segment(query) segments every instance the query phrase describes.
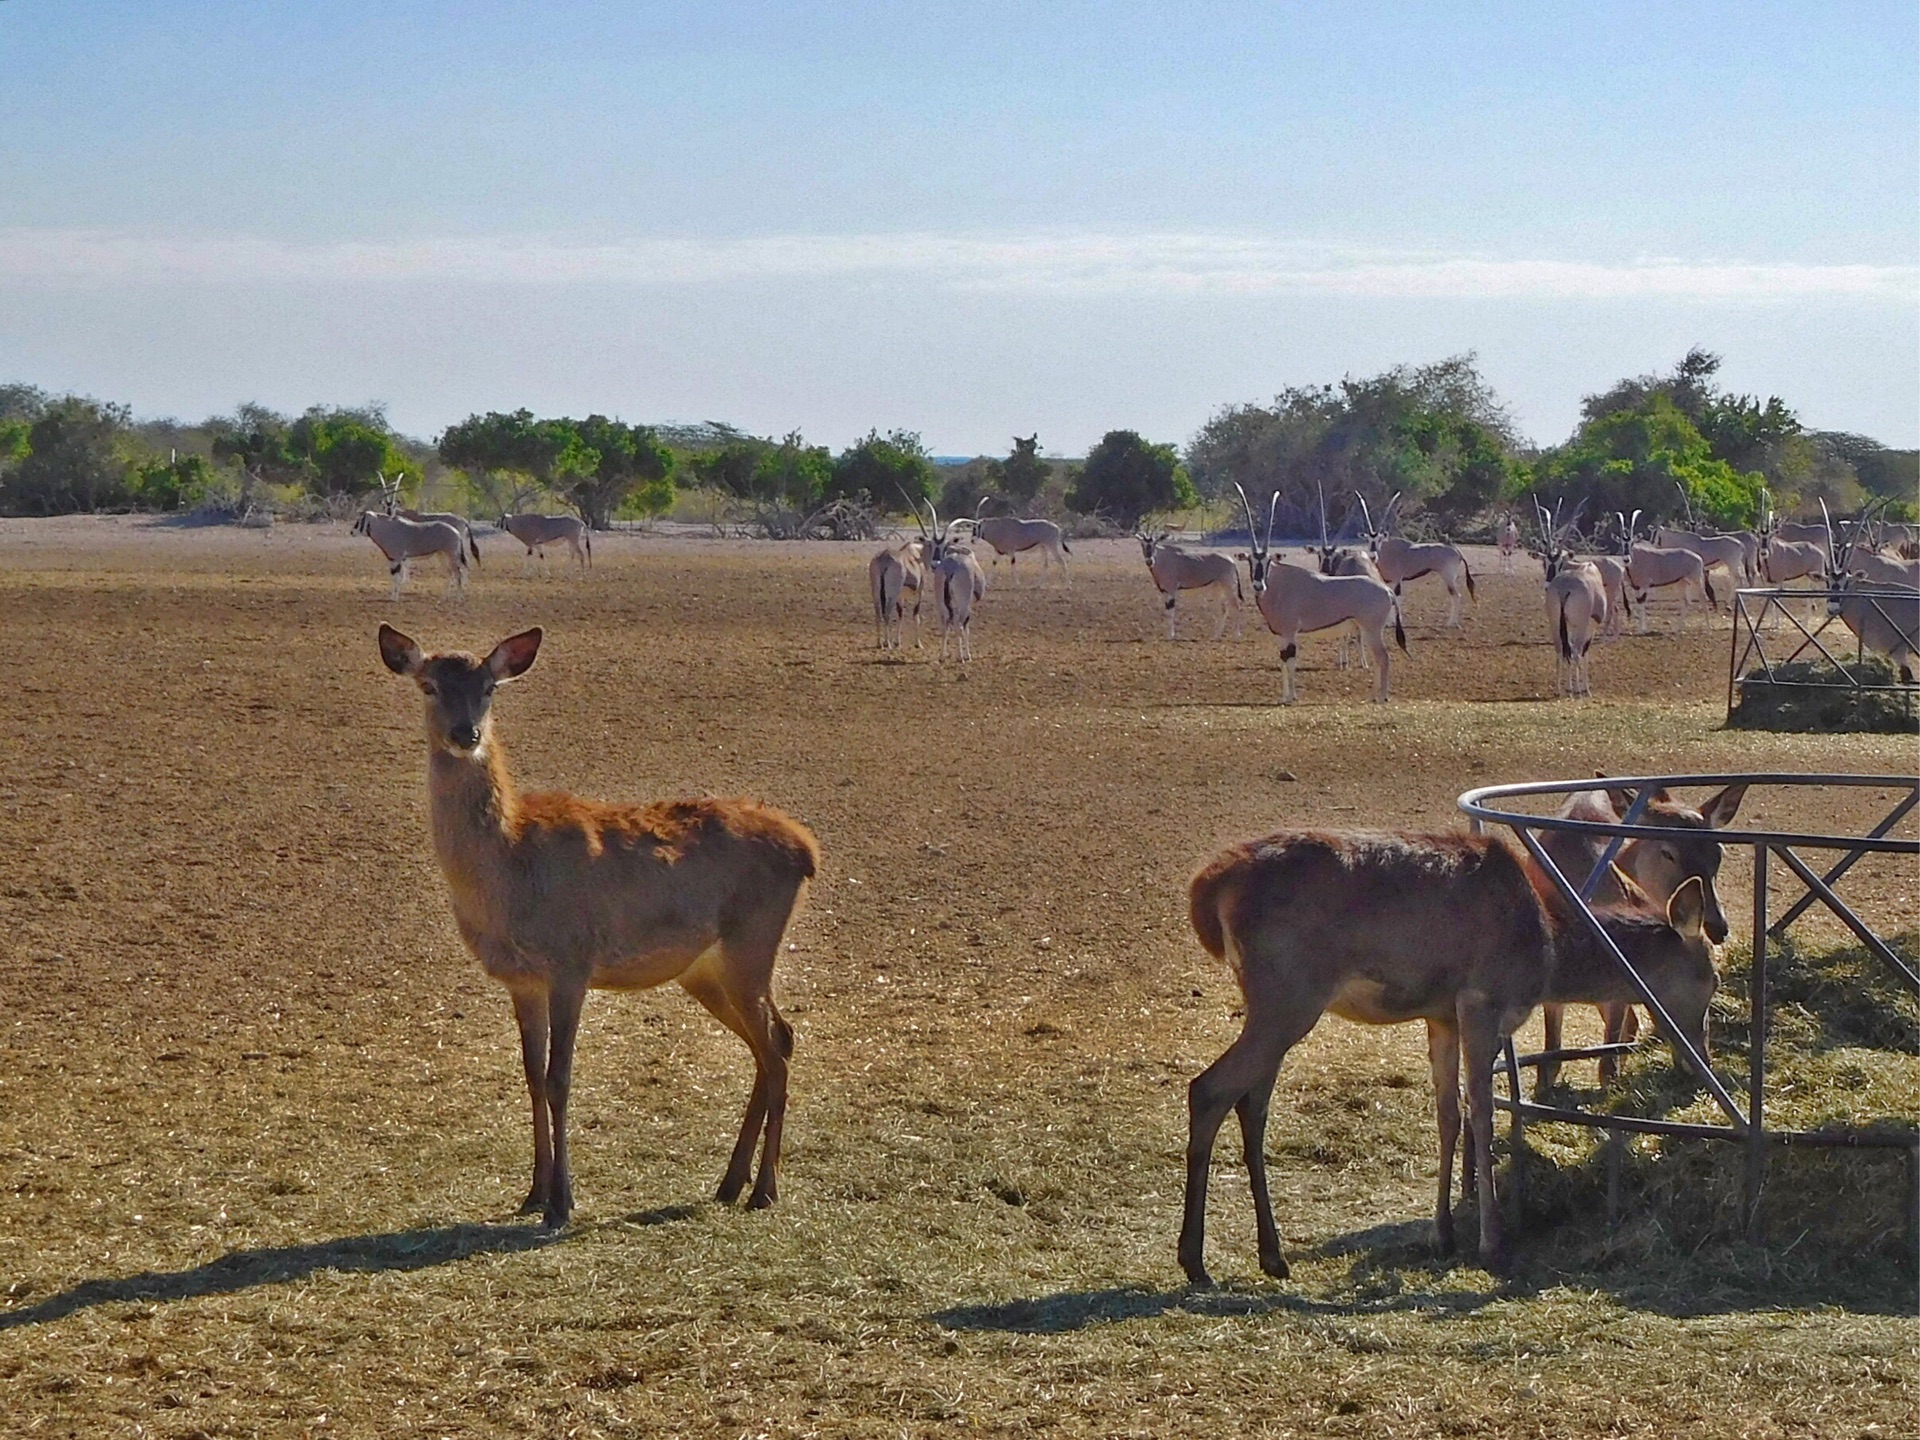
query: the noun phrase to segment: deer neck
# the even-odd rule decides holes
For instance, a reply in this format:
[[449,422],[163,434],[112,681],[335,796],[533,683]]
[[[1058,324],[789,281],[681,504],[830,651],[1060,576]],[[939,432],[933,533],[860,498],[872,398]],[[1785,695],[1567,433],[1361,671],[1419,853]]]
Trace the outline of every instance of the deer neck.
[[517,798],[503,752],[489,725],[481,747],[466,755],[435,747],[430,751],[428,774],[431,828],[438,856],[449,879],[481,881],[511,848],[513,825],[517,811]]

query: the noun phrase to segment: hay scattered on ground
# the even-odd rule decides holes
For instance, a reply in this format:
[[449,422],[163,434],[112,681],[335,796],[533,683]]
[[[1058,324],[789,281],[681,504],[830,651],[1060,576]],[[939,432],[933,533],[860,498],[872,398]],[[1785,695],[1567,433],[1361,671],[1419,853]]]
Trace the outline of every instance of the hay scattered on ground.
[[[1920,709],[1911,686],[1898,691],[1854,689],[1842,672],[1821,660],[1772,666],[1770,684],[1768,672],[1759,668],[1745,676],[1735,692],[1735,702],[1727,721],[1729,728],[1798,733],[1866,732],[1871,733],[1920,733]],[[1860,686],[1900,686],[1900,678],[1894,666],[1880,657],[1868,656],[1847,671]]]

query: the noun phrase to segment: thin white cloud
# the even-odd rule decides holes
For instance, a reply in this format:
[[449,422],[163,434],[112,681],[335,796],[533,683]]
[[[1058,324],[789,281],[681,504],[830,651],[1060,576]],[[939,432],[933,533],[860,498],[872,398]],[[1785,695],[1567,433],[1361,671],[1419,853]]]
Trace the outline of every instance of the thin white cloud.
[[661,286],[706,285],[757,280],[896,280],[957,290],[1074,296],[1230,295],[1460,300],[1593,300],[1656,299],[1702,303],[1751,303],[1818,299],[1911,305],[1920,300],[1920,266],[1784,263],[1642,257],[1613,263],[1339,249],[1244,235],[1045,233],[1000,237],[922,233],[647,239],[617,243],[574,243],[540,238],[468,237],[367,242],[300,243],[244,235],[160,236],[90,230],[0,229],[0,285],[61,287],[182,282],[223,286],[269,283],[446,283]]

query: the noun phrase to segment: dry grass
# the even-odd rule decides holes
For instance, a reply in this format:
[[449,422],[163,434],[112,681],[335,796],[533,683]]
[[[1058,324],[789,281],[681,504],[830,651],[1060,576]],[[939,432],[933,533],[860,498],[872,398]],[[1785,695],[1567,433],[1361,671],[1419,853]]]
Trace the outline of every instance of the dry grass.
[[[1323,1024],[1283,1072],[1269,1145],[1294,1282],[1258,1280],[1243,1181],[1223,1143],[1211,1229],[1218,1294],[1184,1292],[1174,1263],[1186,1081],[1234,1034],[1231,985],[1184,931],[1183,880],[1217,844],[1287,823],[1453,825],[1453,796],[1470,784],[1606,770],[1911,769],[1901,737],[1746,735],[1718,730],[1726,632],[1628,638],[1595,657],[1596,704],[1554,704],[1534,580],[1488,574],[1463,638],[1433,631],[1442,603],[1414,587],[1412,646],[1384,712],[1310,640],[1304,706],[1280,712],[1273,643],[1165,645],[1137,557],[1088,545],[1072,590],[998,587],[981,611],[971,672],[875,658],[862,617],[865,549],[609,541],[591,581],[524,581],[495,546],[466,605],[426,595],[389,608],[372,554],[339,532],[182,532],[110,524],[0,526],[0,591],[20,646],[0,706],[1,983],[8,1001],[0,1080],[0,1411],[7,1434],[889,1435],[945,1433],[1355,1435],[1902,1435],[1920,1430],[1913,1277],[1895,1265],[1830,1265],[1830,1242],[1783,1223],[1765,1249],[1687,1229],[1657,1185],[1633,1194],[1618,1230],[1579,1195],[1530,1230],[1510,1280],[1428,1252],[1432,1128],[1419,1035]],[[605,795],[749,792],[794,810],[821,834],[828,866],[783,963],[782,1000],[799,1033],[783,1202],[763,1215],[708,1204],[751,1073],[743,1050],[678,993],[592,999],[575,1096],[578,1224],[555,1240],[511,1219],[529,1149],[508,1007],[459,948],[425,838],[417,702],[377,667],[371,633],[384,617],[434,643],[479,646],[535,620],[550,627],[540,667],[501,703],[504,733],[525,779]],[[1915,1119],[1920,1093],[1905,1051],[1809,1045],[1809,1106]],[[1913,874],[1869,861],[1846,888],[1871,914],[1912,916]],[[1772,797],[1755,818],[1809,823],[1807,799]],[[1877,818],[1886,797],[1843,796],[1835,824]],[[1745,873],[1732,862],[1725,892],[1738,917]],[[1661,1099],[1655,1053],[1633,1079]]]

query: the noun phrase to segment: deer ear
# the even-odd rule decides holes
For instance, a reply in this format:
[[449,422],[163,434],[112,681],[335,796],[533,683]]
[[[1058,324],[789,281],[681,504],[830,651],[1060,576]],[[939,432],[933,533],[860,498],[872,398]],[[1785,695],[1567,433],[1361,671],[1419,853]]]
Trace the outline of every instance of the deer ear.
[[482,663],[497,683],[507,682],[525,673],[533,664],[543,638],[541,627],[535,627],[500,642]]
[[424,666],[425,658],[419,646],[409,637],[383,622],[379,628],[378,639],[381,657],[387,668],[395,674],[405,676],[417,676]]
[[1692,876],[1676,890],[1667,905],[1667,922],[1683,936],[1693,940],[1702,934],[1704,918],[1704,883],[1700,876]]
[[1737,784],[1726,788],[1701,807],[1701,813],[1711,828],[1725,828],[1733,819],[1743,799],[1747,788],[1746,784]]

